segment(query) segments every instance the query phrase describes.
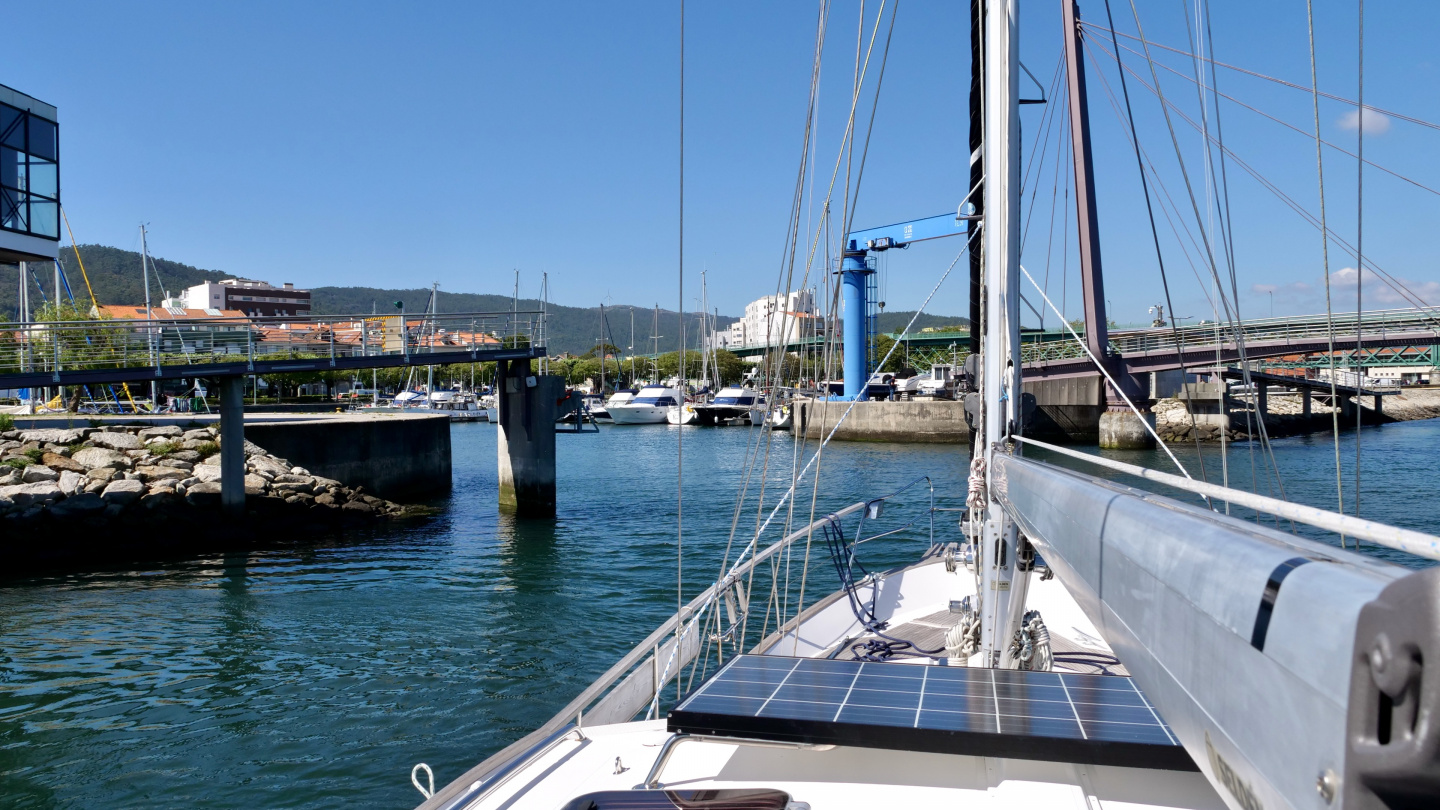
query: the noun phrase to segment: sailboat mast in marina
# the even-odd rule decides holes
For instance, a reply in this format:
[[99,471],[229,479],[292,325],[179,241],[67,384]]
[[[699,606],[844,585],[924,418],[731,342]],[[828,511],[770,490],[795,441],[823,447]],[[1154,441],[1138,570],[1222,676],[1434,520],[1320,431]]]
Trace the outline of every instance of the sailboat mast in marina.
[[[821,478],[820,454],[842,421],[864,404],[868,368],[852,354],[844,358],[848,398],[812,399],[800,406],[839,416],[817,442],[796,449],[796,471],[753,507],[756,526],[735,534],[714,580],[545,723],[428,796],[423,810],[474,808],[759,808],[994,807],[1382,810],[1440,805],[1440,567],[1406,567],[1313,538],[1338,533],[1428,561],[1440,560],[1440,538],[1040,442],[1024,433],[1032,407],[1021,373],[1021,139],[1018,0],[971,3],[977,104],[972,107],[972,172],[954,213],[918,221],[965,239],[974,267],[971,325],[976,372],[965,410],[974,431],[963,491],[950,492],[922,473],[898,491],[863,494]],[[1082,243],[1099,259],[1087,142],[1076,129],[1075,166]],[[864,276],[872,253],[909,243],[882,230],[842,234],[842,271]],[[1123,406],[1111,420],[1145,421],[1103,340],[1089,358]],[[1067,93],[1071,115],[1085,116],[1075,4],[1060,0],[1072,76]],[[902,565],[882,571],[865,567],[871,541],[899,536],[917,543]],[[801,554],[809,588],[813,554],[828,578],[823,593],[796,591],[779,576]],[[1087,312],[1104,317],[1097,260],[1088,266]],[[812,77],[813,104],[830,5],[822,2]],[[1110,480],[1117,474],[1169,486],[1167,498]],[[881,2],[871,27],[894,24],[897,6]],[[1254,510],[1255,522],[1229,516],[1220,502]],[[844,331],[858,330],[868,313],[850,308]],[[652,331],[658,372],[658,305]]]

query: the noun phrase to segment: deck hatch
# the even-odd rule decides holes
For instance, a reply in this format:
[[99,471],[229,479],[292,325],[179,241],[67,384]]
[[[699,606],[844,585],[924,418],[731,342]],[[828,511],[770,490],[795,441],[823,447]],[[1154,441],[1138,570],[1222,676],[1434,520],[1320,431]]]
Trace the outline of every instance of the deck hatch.
[[737,656],[685,698],[669,713],[668,728],[677,732],[811,743],[1178,770],[1196,770],[1195,764],[1129,677],[749,655]]

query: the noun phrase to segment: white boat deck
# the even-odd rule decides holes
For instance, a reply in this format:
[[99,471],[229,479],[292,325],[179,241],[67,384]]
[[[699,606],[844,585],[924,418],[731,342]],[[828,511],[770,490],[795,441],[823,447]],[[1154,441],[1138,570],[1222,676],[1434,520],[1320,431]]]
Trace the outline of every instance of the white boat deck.
[[[655,779],[661,789],[773,789],[789,793],[795,810],[831,808],[1073,808],[1077,810],[1139,810],[1143,808],[1223,808],[1223,802],[1199,772],[845,746],[796,747],[691,738],[677,744]],[[582,728],[580,740],[574,731],[486,788],[482,796],[455,809],[561,808],[576,798],[599,791],[632,791],[644,787],[672,735],[664,719]],[[934,644],[954,622],[948,603],[974,593],[975,575],[961,563],[949,571],[942,557],[936,556],[877,578],[876,613],[890,622],[890,635],[928,634],[911,640]],[[761,646],[769,655],[848,658],[849,645],[865,636],[842,593],[834,594],[805,612],[797,631],[773,636]],[[1112,658],[1112,652],[1058,579],[1033,581],[1026,605],[1042,610],[1057,652],[1073,649]],[[1097,675],[1095,666],[1062,657],[1055,670]],[[906,662],[923,666],[931,660],[917,657]],[[1117,664],[1103,674],[1125,674]]]
[[[835,808],[1037,808],[1085,810],[1140,810],[1144,808],[1221,809],[1224,805],[1200,773],[843,747],[826,750],[778,749],[699,741],[679,744],[659,778],[662,789],[726,788],[767,788],[781,790],[815,810]],[[530,763],[471,808],[490,810],[553,810],[580,796],[597,791],[632,790],[643,785],[670,734],[662,720],[584,728],[585,741],[569,738]]]

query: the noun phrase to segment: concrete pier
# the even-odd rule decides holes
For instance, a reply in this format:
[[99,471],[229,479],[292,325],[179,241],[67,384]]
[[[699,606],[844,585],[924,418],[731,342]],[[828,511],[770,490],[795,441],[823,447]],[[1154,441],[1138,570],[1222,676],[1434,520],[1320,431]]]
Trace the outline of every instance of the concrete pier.
[[223,512],[230,518],[243,518],[245,514],[245,436],[243,406],[243,377],[234,376],[220,378],[221,419],[220,424],[221,450],[221,504]]
[[497,443],[500,510],[520,517],[553,518],[556,513],[556,421],[559,403],[566,399],[564,379],[556,376],[531,374],[528,360],[506,361],[497,362],[498,398],[497,419]]
[[1099,446],[1103,449],[1148,449],[1155,447],[1155,441],[1147,425],[1153,430],[1155,417],[1152,412],[1145,410],[1138,415],[1127,408],[1123,410],[1108,410],[1099,417]]

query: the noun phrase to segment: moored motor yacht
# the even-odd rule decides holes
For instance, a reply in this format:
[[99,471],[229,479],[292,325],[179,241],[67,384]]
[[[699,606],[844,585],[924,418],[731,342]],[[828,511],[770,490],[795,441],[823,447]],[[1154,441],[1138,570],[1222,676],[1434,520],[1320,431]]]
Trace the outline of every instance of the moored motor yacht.
[[677,389],[658,384],[649,384],[640,389],[629,402],[615,403],[613,397],[607,408],[612,422],[618,425],[649,424],[665,424],[668,410],[680,404],[683,397]]
[[[696,416],[695,422],[700,425],[725,425],[733,422],[744,424],[762,424],[766,410],[765,396],[751,387],[734,385],[724,387],[717,393],[712,401],[705,403],[697,403],[693,406]],[[760,422],[755,422],[751,414],[756,411],[761,413]]]

